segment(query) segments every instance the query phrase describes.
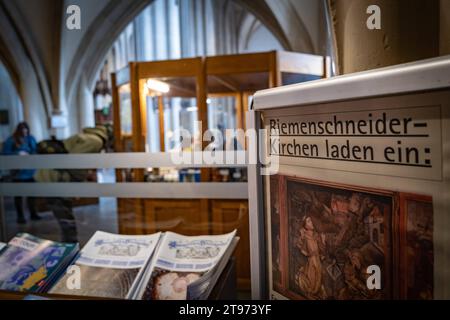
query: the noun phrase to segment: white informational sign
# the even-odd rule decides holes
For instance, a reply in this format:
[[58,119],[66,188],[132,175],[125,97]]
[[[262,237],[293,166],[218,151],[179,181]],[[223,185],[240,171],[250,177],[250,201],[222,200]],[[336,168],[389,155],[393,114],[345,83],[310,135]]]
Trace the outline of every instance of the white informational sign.
[[431,106],[382,109],[376,109],[364,111],[344,111],[336,110],[331,113],[321,113],[300,115],[294,114],[279,116],[267,117],[266,123],[269,127],[270,137],[268,149],[271,156],[279,156],[282,163],[308,167],[325,168],[331,168],[338,170],[357,172],[370,172],[378,174],[425,179],[442,180],[441,106]]
[[275,299],[434,299],[449,298],[450,277],[449,266],[450,242],[448,236],[450,225],[450,148],[450,90],[440,90],[297,106],[293,105],[282,108],[267,108],[261,111],[262,125],[268,132],[264,148],[266,158],[278,157],[278,172],[264,178],[264,204],[267,247],[266,257],[269,283],[269,297]]

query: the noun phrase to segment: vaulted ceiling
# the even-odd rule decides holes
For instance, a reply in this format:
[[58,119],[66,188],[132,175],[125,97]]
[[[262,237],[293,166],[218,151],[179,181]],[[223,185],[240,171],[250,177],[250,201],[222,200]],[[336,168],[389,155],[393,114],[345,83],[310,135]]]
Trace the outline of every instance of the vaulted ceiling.
[[[135,18],[139,12],[154,0],[131,1],[127,0],[46,0],[35,1],[21,0],[0,0],[0,58],[8,69],[26,108],[37,108],[44,112],[47,118],[52,114],[57,113],[65,106],[72,105],[82,78],[86,86],[94,86],[95,78],[107,52],[117,37],[127,24]],[[322,1],[288,0],[223,0],[237,3],[257,17],[274,35],[284,47],[290,50],[312,53],[319,53],[322,49],[320,43],[324,38],[319,23],[308,18],[312,11],[316,17],[320,15]],[[80,5],[82,26],[82,30],[69,30],[65,28],[66,7],[70,4]],[[24,89],[24,83],[27,83],[27,90],[34,86],[39,97],[32,99],[29,93],[27,99]]]

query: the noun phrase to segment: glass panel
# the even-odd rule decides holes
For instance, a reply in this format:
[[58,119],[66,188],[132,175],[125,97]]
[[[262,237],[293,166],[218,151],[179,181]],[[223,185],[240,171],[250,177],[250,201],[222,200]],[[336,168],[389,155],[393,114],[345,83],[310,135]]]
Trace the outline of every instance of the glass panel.
[[[164,121],[165,143],[165,147],[166,151],[171,151],[177,146],[177,142],[174,138],[174,133],[179,130],[182,129],[189,131],[192,137],[196,136],[199,130],[198,123],[198,115],[197,98],[168,97],[164,97]],[[190,151],[189,149],[185,151]]]
[[[146,152],[172,151],[180,142],[173,136],[176,132],[182,129],[189,131],[192,138],[199,132],[198,122],[198,110],[196,96],[196,85],[195,78],[191,77],[184,77],[180,78],[147,79],[145,87],[147,118],[146,141]],[[159,126],[162,122],[164,126],[162,133]],[[161,134],[165,134],[162,142]],[[163,141],[164,148],[160,145]],[[189,148],[186,151],[193,149]]]
[[[199,131],[198,122],[198,111],[195,84],[195,78],[191,77],[184,77],[180,78],[169,78],[147,79],[145,86],[144,93],[146,96],[147,123],[146,134],[146,146],[145,151],[154,153],[163,151],[167,152],[172,151],[179,147],[180,143],[177,132],[182,129],[186,130],[190,133],[191,139],[189,146],[184,147],[184,151],[193,151],[195,143],[199,143],[197,138]],[[194,169],[155,168],[147,168],[145,174],[145,181],[154,182],[189,182],[200,181],[200,169]],[[163,123],[163,131],[160,130],[160,123]],[[163,142],[164,148],[160,147]],[[162,140],[161,134],[164,135]]]
[[236,98],[232,96],[228,96],[218,97],[210,96],[207,101],[208,109],[208,125],[210,129],[217,129],[221,131],[225,134],[224,130],[229,129],[234,129],[237,127],[236,120]]
[[282,85],[287,85],[304,82],[309,81],[317,80],[323,78],[320,76],[306,74],[290,73],[286,72],[282,72]]
[[[110,197],[89,199],[79,198],[36,198],[32,200],[40,220],[30,220],[30,199],[5,197],[6,241],[10,241],[18,233],[25,232],[37,237],[54,241],[79,242],[81,248],[85,246],[89,239],[99,230],[116,234],[150,234],[161,231],[170,231],[185,235],[201,235],[224,234],[237,229],[240,240],[234,254],[236,265],[236,275],[239,298],[250,298],[250,273],[248,225],[248,200],[180,199],[118,199]],[[17,222],[16,200],[21,202],[25,220],[22,224]]]
[[[239,297],[248,299],[250,295],[250,275],[248,223],[248,200],[194,199],[134,199],[109,197],[95,198],[81,198],[77,197],[61,198],[44,196],[37,198],[5,198],[6,236],[5,241],[10,241],[18,232],[25,232],[41,238],[57,241],[78,242],[82,248],[97,230],[118,234],[128,234],[132,235],[149,234],[161,231],[171,231],[186,235],[201,235],[224,234],[237,229],[240,240],[234,254]],[[159,79],[172,85],[171,92],[163,95],[154,95],[147,91],[146,104],[146,152],[160,152],[162,142],[166,152],[175,148],[177,142],[174,138],[174,134],[177,129],[187,129],[194,138],[199,131],[197,99],[189,94],[196,92],[191,79],[180,83],[172,79]],[[69,170],[64,169],[46,170],[46,174],[66,175],[67,180],[51,180],[62,182],[83,182],[87,181],[100,183],[129,182],[134,181],[138,173],[144,172],[144,181],[148,181],[148,188],[158,188],[150,182],[200,182],[202,170],[194,168],[179,169],[171,168],[121,169]],[[235,97],[222,97],[210,101],[211,128],[223,130],[237,128]],[[132,151],[131,108],[129,86],[121,86],[119,94],[121,112],[122,150],[126,152]],[[245,169],[223,168],[218,170],[219,176],[215,181],[246,181],[246,173]],[[160,139],[160,124],[164,124],[164,140]],[[41,219],[31,219],[32,213],[38,215]],[[19,213],[24,219],[18,222]],[[193,138],[194,143],[199,143],[198,139]],[[80,177],[75,179],[75,173]]]
[[120,113],[121,129],[122,135],[126,136],[132,134],[132,116],[130,87],[128,84],[120,87],[119,90],[119,103]]
[[[5,196],[4,201],[6,215],[7,235],[7,240],[12,239],[18,232],[25,232],[41,238],[56,241],[79,242],[82,247],[96,231],[100,230],[114,233],[118,233],[117,207],[116,200],[112,198],[28,198],[19,197],[13,198]],[[38,221],[30,215],[34,210],[39,217]],[[24,218],[20,222],[19,218]]]
[[[226,129],[238,129],[238,121],[237,102],[235,96],[216,96],[212,95],[207,99],[208,113],[208,125],[209,129],[215,129],[221,132],[223,140],[222,150],[245,150],[245,142],[236,135],[232,135],[231,139],[227,139]],[[211,180],[217,182],[234,182],[247,181],[247,173],[245,168],[225,168],[215,168],[211,170]]]
[[160,115],[158,105],[158,97],[146,96],[147,110],[147,124],[146,147],[146,152],[160,152],[160,138],[159,119]]

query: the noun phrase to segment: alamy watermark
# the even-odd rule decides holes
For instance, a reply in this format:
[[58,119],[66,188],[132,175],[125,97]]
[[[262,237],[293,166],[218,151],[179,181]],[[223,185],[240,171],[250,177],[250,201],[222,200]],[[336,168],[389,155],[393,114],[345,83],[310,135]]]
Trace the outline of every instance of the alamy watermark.
[[75,265],[70,265],[66,271],[66,273],[68,276],[66,281],[66,285],[67,289],[72,290],[80,290],[81,288],[81,270],[79,266]]
[[81,30],[81,10],[79,6],[77,5],[69,5],[66,10],[67,17],[66,20],[66,25],[67,29],[72,30]]
[[380,290],[381,288],[381,270],[379,266],[377,265],[371,265],[366,269],[367,274],[370,274],[366,281],[366,285],[369,290]]
[[377,5],[371,5],[367,7],[366,12],[366,13],[371,15],[366,19],[366,25],[369,30],[380,30],[381,28],[381,10],[379,6]]
[[269,175],[278,173],[279,167],[279,156],[270,154],[267,150],[267,139],[268,137],[266,129],[248,129],[244,131],[243,129],[228,129],[224,130],[212,129],[208,129],[202,132],[202,122],[196,122],[194,126],[199,130],[194,134],[187,130],[182,128],[174,131],[170,140],[169,144],[173,146],[170,151],[171,159],[174,166],[185,165],[205,166],[212,165],[228,165],[243,166],[260,164],[262,166],[260,173],[263,175]]

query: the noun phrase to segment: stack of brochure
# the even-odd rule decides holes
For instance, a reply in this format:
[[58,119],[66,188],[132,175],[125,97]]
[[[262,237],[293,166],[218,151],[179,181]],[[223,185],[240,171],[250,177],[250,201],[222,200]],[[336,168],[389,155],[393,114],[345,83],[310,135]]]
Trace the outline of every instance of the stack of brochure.
[[46,292],[55,282],[72,262],[79,249],[78,244],[60,243],[41,239],[25,233],[19,233],[0,251],[0,289],[4,290],[34,292]]
[[96,297],[136,299],[180,300],[189,299],[203,299],[207,298],[231,256],[238,241],[235,230],[230,234],[211,236],[184,236],[169,232],[140,236],[118,235],[97,231],[82,250],[78,258],[71,267],[79,270],[79,283],[74,283],[74,273],[68,273],[62,277],[50,291],[49,293]]
[[223,235],[205,236],[184,236],[171,232],[167,232],[162,235],[160,243],[154,257],[148,267],[133,299],[154,300],[185,300],[206,299],[209,295],[222,272],[229,260],[237,244],[239,238],[235,236],[236,230],[231,233]]
[[70,268],[78,274],[78,279],[74,277],[75,274],[71,272],[66,273],[54,286],[49,293],[71,295],[123,299],[128,298],[133,294],[136,287],[140,281],[149,261],[153,254],[157,245],[161,234],[131,236],[127,235],[120,235],[97,231],[83,248],[75,262]]

